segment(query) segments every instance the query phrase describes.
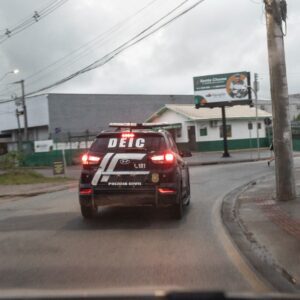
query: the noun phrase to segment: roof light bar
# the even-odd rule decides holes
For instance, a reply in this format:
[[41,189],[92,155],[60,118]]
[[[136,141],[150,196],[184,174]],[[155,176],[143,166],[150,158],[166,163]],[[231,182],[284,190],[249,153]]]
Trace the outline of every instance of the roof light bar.
[[166,123],[109,123],[109,127],[126,128],[150,128],[159,127],[163,127],[170,124]]

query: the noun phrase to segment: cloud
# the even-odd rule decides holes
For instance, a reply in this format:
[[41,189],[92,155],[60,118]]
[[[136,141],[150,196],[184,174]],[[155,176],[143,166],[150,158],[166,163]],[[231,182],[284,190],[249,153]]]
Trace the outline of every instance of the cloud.
[[[269,97],[268,60],[265,23],[262,4],[258,5],[251,1],[231,0],[222,1],[216,0],[206,0],[195,9],[146,40],[128,50],[101,68],[94,70],[52,90],[56,92],[101,93],[123,93],[174,94],[193,93],[192,78],[194,76],[243,70],[260,73],[261,82],[261,95]],[[17,67],[21,70],[18,78],[25,78],[84,44],[150,2],[145,0],[122,1],[70,0],[55,12],[28,29],[0,45],[1,69],[3,73]],[[111,34],[105,44],[99,45],[75,61],[71,61],[60,68],[53,68],[51,73],[40,74],[26,81],[26,90],[33,90],[55,81],[94,61],[136,33],[181,1],[177,0],[157,0],[147,11],[126,25],[123,30]],[[0,28],[4,28],[31,14],[36,8],[45,6],[50,1],[31,0],[27,1],[15,0],[2,0],[0,4],[1,8]],[[290,25],[286,41],[287,70],[300,75],[298,58],[299,40],[298,26]],[[288,7],[291,11],[290,19],[292,24],[299,22],[300,1],[291,0]],[[298,92],[297,74],[289,75],[289,89],[294,93]],[[13,79],[5,78],[5,83]]]

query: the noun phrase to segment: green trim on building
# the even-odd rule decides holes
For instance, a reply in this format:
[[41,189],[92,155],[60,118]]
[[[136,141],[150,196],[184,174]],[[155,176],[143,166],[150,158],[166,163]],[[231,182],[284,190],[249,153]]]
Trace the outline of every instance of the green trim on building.
[[[253,148],[257,148],[257,140],[258,139],[255,138],[251,139],[235,139],[237,140],[232,139],[228,140],[228,149],[230,150],[249,149]],[[217,140],[219,141],[214,141],[196,142],[197,147],[196,151],[200,152],[219,151],[223,151],[223,140]],[[268,138],[260,138],[260,147],[264,148],[269,146]],[[189,148],[189,144],[187,143],[177,143],[179,149],[182,150],[188,150]],[[300,147],[300,140],[299,142],[299,149]]]
[[293,141],[293,150],[296,151],[300,151],[300,138],[296,139],[295,138],[291,141]]
[[[254,139],[235,139],[237,140],[232,139],[228,140],[228,148],[229,150],[248,149],[253,148],[257,148],[257,140],[256,138]],[[223,146],[223,139],[218,141],[197,142],[197,151],[203,152],[212,151],[221,151],[224,149]],[[267,147],[269,146],[267,138],[260,138],[260,147]]]

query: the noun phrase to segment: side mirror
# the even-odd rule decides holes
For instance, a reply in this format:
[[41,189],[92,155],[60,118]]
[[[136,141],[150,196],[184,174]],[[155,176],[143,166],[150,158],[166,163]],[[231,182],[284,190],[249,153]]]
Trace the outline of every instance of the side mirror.
[[187,150],[182,150],[184,151],[180,151],[179,153],[181,157],[191,157],[192,155],[192,153],[191,152]]

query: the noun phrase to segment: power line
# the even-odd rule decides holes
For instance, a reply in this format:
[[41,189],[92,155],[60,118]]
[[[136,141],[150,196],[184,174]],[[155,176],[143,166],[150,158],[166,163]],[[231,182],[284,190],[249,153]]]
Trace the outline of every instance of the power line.
[[[39,93],[51,89],[68,81],[82,74],[102,66],[110,61],[118,55],[127,49],[135,45],[153,34],[182,16],[196,7],[206,0],[199,0],[195,3],[187,8],[180,12],[176,15],[163,23],[159,25],[162,21],[167,18],[180,8],[190,0],[185,0],[178,5],[156,21],[146,28],[112,51],[85,67],[77,71],[62,79],[44,87],[26,94],[26,97],[38,94]],[[5,103],[15,101],[13,100],[7,100],[4,102],[0,102],[1,103]]]
[[25,19],[19,23],[9,28],[4,29],[4,31],[2,28],[2,34],[0,34],[0,44],[4,43],[6,40],[15,35],[25,30],[31,26],[37,23],[38,21],[47,16],[53,12],[61,6],[65,4],[68,0],[55,0],[39,11],[35,10],[33,15]]
[[[122,52],[138,43],[156,32],[169,24],[185,14],[197,6],[206,0],[199,0],[194,4],[189,7],[169,20],[155,28],[151,32],[150,30],[154,27],[164,19],[168,17],[178,9],[190,0],[185,0],[161,18],[133,37],[123,44],[101,58],[97,60],[91,64],[54,83],[27,94],[28,95],[33,95],[49,89],[53,88],[66,82],[82,74],[94,69],[102,66],[110,61]],[[147,31],[150,31],[148,34]]]
[[[59,59],[50,64],[27,77],[25,80],[35,77],[40,74],[44,72],[50,68],[65,60],[76,60],[73,62],[75,62],[80,58],[84,56],[89,51],[94,48],[94,46],[98,44],[98,46],[102,45],[104,44],[102,43],[99,45],[100,41],[101,42],[105,41],[106,36],[110,36],[111,34],[120,30],[123,26],[129,22],[134,18],[144,11],[154,3],[158,1],[159,0],[151,0],[147,5],[143,7],[133,14],[123,20],[119,22],[115,25],[102,33],[85,44],[78,48],[70,52]],[[68,65],[70,63],[62,63],[64,64],[58,66],[58,68]],[[76,56],[72,58],[71,58],[74,54]]]
[[[57,60],[49,64],[35,72],[29,75],[28,77],[24,78],[25,81],[38,76],[38,78],[47,76],[48,75],[37,76],[48,71],[49,69],[48,73],[60,68],[76,63],[80,59],[87,55],[97,44],[97,48],[102,45],[111,38],[111,35],[119,31],[123,28],[135,18],[142,13],[152,5],[159,0],[152,0],[144,6],[132,14],[122,20],[107,30],[106,30],[89,41],[78,48],[68,53]],[[36,82],[40,81],[40,79],[32,81],[28,84],[31,85]],[[15,88],[11,88],[10,91],[15,93],[16,89]],[[8,93],[7,92],[0,94],[0,95],[4,95]],[[62,64],[59,63],[62,62]]]

